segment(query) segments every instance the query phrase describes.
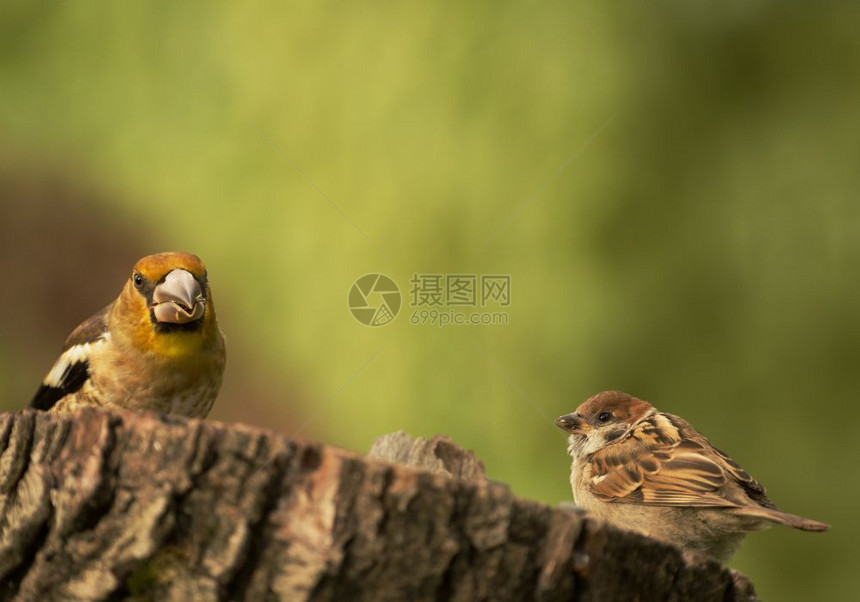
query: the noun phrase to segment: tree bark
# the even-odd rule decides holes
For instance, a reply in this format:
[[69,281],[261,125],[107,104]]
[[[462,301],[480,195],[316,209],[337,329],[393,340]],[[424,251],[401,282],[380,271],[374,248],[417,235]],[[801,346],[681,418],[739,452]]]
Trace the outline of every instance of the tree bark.
[[395,600],[750,600],[755,598],[750,582],[713,561],[685,554],[656,541],[616,529],[580,513],[516,498],[502,485],[485,480],[481,464],[447,439],[417,440],[398,434],[386,445],[395,459],[415,461],[436,472],[361,456],[343,450],[250,427],[148,414],[86,410],[64,415],[25,412],[0,415],[0,599],[21,600]]

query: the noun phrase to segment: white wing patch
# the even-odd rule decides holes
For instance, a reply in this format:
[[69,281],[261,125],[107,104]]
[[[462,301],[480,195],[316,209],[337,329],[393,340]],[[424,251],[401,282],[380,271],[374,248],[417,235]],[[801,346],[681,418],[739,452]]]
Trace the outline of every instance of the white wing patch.
[[64,379],[73,365],[80,363],[87,362],[94,352],[98,351],[109,339],[109,333],[106,333],[94,341],[71,346],[61,354],[49,372],[43,380],[43,384],[49,387],[58,388],[62,388]]

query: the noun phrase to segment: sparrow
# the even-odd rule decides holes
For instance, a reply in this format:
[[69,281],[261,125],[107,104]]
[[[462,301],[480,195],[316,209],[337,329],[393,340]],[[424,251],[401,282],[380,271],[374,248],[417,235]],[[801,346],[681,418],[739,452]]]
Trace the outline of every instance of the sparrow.
[[180,252],[168,252],[145,256],[135,264],[117,299],[78,326],[67,339],[61,354],[45,377],[30,404],[31,408],[56,412],[71,411],[81,407],[92,406],[171,413],[192,417],[206,417],[219,391],[226,359],[225,341],[217,323],[212,294],[204,264],[196,255]]
[[568,451],[572,459],[570,483],[576,503],[591,513],[620,527],[638,532],[684,549],[694,550],[726,562],[740,545],[746,533],[765,529],[775,523],[806,531],[826,531],[829,524],[780,511],[767,497],[763,486],[685,420],[672,414],[661,412],[645,401],[619,391],[606,391],[589,398],[572,413],[559,417],[555,423],[570,435]]

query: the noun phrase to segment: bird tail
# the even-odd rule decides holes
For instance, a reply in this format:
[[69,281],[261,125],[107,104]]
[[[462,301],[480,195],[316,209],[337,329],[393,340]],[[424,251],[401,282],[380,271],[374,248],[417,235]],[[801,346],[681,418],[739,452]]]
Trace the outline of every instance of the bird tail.
[[792,514],[773,509],[759,507],[755,508],[744,509],[743,514],[758,517],[796,529],[807,531],[818,532],[826,531],[830,529],[830,525],[823,522]]

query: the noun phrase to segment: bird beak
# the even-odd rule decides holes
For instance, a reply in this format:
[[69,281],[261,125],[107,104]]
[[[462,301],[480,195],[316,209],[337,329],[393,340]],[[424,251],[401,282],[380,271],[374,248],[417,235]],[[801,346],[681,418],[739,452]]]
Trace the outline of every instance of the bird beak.
[[152,310],[157,321],[162,322],[180,324],[190,322],[201,318],[204,312],[205,298],[198,282],[191,273],[182,269],[173,269],[154,290]]
[[572,434],[582,434],[586,425],[585,421],[576,413],[572,413],[558,417],[555,422],[557,426],[563,430]]

